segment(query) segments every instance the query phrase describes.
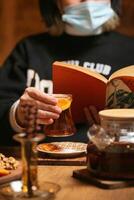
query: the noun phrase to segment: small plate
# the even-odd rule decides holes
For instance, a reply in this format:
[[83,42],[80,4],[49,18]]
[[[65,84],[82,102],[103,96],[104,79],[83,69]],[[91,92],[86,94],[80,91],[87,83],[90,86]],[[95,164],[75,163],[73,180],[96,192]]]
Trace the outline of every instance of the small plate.
[[51,143],[44,143],[40,144],[37,146],[37,150],[42,153],[45,153],[51,156],[56,157],[74,157],[78,156],[83,155],[86,153],[87,144],[78,142],[53,142]]

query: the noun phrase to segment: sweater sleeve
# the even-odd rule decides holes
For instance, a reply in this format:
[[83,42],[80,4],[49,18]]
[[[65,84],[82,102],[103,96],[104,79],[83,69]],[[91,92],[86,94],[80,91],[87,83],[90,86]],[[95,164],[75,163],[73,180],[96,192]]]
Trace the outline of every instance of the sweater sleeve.
[[13,135],[15,132],[12,128],[10,124],[9,117],[10,109],[13,104],[23,93],[26,86],[27,69],[28,65],[27,53],[26,48],[24,42],[21,42],[21,43],[17,45],[6,60],[3,65],[0,69],[0,145],[10,145],[14,144]]

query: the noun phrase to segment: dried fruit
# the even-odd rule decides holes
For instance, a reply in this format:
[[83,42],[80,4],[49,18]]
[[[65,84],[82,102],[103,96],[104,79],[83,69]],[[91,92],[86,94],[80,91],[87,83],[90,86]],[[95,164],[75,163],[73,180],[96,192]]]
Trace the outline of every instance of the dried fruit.
[[8,169],[0,168],[0,177],[3,176],[10,174],[10,171],[6,170]]

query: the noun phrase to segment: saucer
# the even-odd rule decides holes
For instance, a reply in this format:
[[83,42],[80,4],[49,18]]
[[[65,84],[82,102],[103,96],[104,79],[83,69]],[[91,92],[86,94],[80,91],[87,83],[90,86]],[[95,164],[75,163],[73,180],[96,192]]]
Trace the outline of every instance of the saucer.
[[42,153],[48,154],[49,156],[56,157],[66,158],[69,157],[75,157],[80,156],[86,153],[87,145],[88,144],[77,142],[52,142],[50,143],[44,143],[40,144],[37,146],[37,150]]

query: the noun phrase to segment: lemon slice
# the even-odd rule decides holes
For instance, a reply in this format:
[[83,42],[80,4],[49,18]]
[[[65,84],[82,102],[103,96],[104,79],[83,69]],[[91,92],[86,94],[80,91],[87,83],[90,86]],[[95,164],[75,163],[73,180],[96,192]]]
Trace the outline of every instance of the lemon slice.
[[57,105],[63,110],[61,111],[63,111],[69,108],[71,104],[71,99],[69,98],[59,98],[58,101]]

